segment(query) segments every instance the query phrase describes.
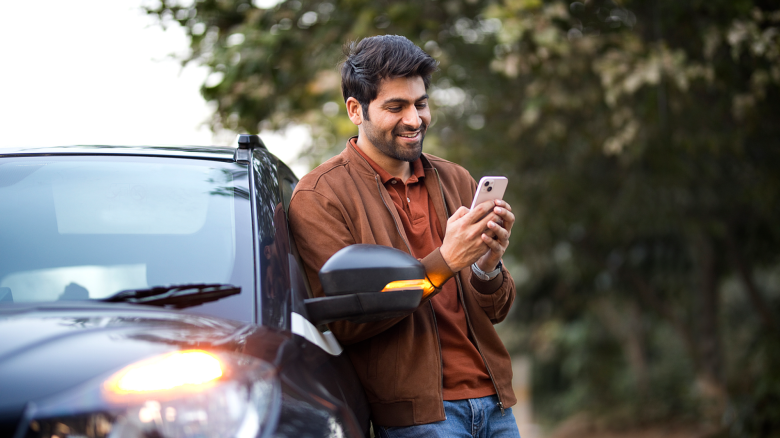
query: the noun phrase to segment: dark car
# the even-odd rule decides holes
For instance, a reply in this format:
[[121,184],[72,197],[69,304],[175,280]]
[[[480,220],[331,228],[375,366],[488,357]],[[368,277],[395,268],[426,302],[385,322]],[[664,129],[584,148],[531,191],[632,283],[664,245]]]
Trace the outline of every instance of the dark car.
[[297,180],[288,167],[268,152],[257,136],[241,135],[235,147],[62,147],[43,149],[8,149],[0,152],[0,437],[357,437],[369,433],[369,416],[364,392],[338,342],[325,327],[326,322],[344,319],[360,322],[410,313],[420,301],[423,284],[393,286],[393,280],[423,280],[425,271],[414,258],[395,249],[365,245],[346,247],[327,262],[319,274],[327,296],[312,299],[287,227],[286,210]]

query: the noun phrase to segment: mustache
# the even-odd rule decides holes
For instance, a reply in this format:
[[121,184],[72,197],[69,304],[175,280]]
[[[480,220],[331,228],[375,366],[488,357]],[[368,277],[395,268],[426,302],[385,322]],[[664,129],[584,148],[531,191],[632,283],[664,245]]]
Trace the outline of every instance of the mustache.
[[415,127],[408,125],[403,125],[399,127],[393,131],[393,134],[398,135],[403,132],[418,131],[425,133],[427,130],[428,125],[424,122],[421,122],[419,126]]

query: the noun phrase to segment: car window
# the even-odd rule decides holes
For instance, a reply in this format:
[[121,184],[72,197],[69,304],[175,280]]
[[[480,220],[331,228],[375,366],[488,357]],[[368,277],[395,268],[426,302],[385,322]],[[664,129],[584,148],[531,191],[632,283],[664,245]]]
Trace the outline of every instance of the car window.
[[263,325],[285,329],[289,329],[290,297],[290,284],[288,260],[289,244],[286,220],[280,195],[278,172],[279,161],[264,149],[254,149],[253,157],[254,176],[260,268],[260,296],[258,302],[261,308],[257,313]]
[[[302,315],[306,315],[304,300],[310,297],[310,288],[307,280],[301,267],[303,266],[300,261],[292,234],[288,232],[290,243],[290,252],[288,255],[290,267],[290,272],[292,292],[291,294],[293,311]],[[284,206],[285,214],[287,213],[292,196],[298,181],[293,172],[285,165],[279,165],[280,184]]]
[[[38,157],[3,159],[0,164],[0,287],[9,289],[14,303],[96,299],[104,298],[122,290],[173,284],[206,283],[229,283],[251,289],[247,295],[251,301],[252,279],[251,230],[245,167],[215,161],[136,157]],[[251,321],[253,312],[238,311],[226,303],[213,302],[195,311],[209,313],[209,305],[216,315]],[[224,301],[247,299],[236,296]]]

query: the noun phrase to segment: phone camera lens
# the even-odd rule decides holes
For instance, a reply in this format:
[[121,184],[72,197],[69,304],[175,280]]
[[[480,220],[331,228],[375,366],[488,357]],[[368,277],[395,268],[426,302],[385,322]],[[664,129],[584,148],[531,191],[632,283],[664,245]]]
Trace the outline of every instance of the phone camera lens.
[[492,191],[493,187],[488,187],[487,190],[488,192]]
[[486,187],[489,186],[490,182],[489,184],[489,181],[487,181],[484,183],[484,187],[485,185]]

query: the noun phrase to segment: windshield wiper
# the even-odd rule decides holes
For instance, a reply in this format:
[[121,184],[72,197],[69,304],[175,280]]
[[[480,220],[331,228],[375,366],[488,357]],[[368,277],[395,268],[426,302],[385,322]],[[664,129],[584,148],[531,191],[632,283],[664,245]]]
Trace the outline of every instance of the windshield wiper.
[[144,289],[124,290],[98,301],[111,302],[120,302],[161,306],[168,306],[176,308],[184,308],[198,305],[240,293],[242,288],[233,285],[217,283],[213,284],[191,284],[160,286]]

